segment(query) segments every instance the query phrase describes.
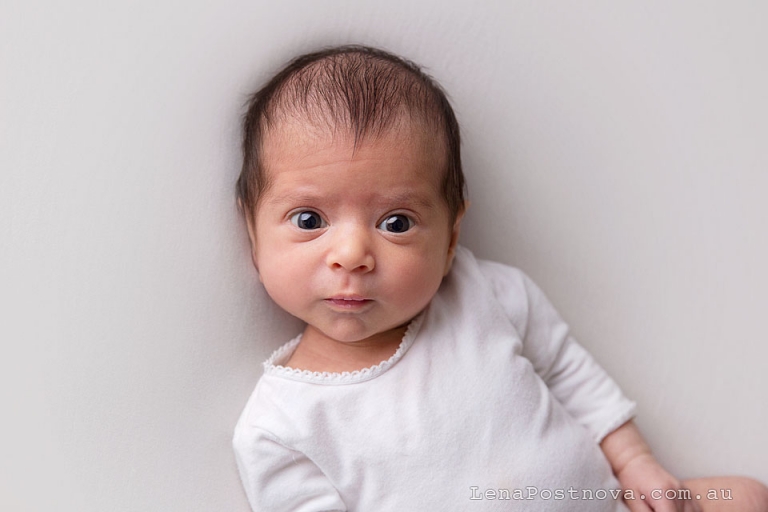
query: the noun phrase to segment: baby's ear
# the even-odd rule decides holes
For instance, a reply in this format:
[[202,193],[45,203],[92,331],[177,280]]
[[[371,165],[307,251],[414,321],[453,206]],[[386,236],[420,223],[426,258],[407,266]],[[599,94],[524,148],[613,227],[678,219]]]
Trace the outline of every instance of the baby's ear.
[[[241,200],[238,198],[237,202],[238,208],[244,216],[246,222],[250,245],[251,257],[253,264],[258,274],[258,265],[256,251],[256,243],[255,220],[253,214],[245,208]],[[261,281],[261,277],[259,273],[259,278]]]
[[469,201],[465,201],[462,209],[457,213],[456,219],[452,228],[444,272],[444,276],[448,274],[452,265],[453,260],[460,233],[460,226],[464,215],[469,206]]

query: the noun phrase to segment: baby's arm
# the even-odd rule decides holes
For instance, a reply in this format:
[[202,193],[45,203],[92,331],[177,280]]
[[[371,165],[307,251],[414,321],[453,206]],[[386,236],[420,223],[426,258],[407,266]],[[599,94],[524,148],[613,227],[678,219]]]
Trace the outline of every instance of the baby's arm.
[[[620,389],[584,348],[569,335],[568,327],[542,292],[526,275],[518,270],[499,264],[484,262],[482,269],[492,284],[497,298],[523,340],[523,355],[529,360],[552,394],[572,416],[589,430],[602,449],[623,489],[633,491],[636,500],[626,500],[632,512],[699,511],[698,506],[690,502],[678,502],[667,500],[663,495],[665,489],[680,489],[680,482],[659,465],[631,419],[634,413],[634,404],[625,398]],[[658,491],[652,494],[653,489],[661,489],[661,499],[652,499],[660,495]]]
[[696,502],[668,500],[667,496],[675,497],[678,493],[668,492],[682,489],[681,482],[671,475],[657,462],[635,424],[630,420],[606,436],[599,444],[624,490],[632,490],[635,500],[626,500],[631,512],[641,512],[656,511],[661,512],[672,511],[699,512],[700,508]]
[[618,386],[586,350],[570,336],[568,327],[540,289],[520,270],[496,263],[482,262],[481,269],[492,285],[495,296],[522,339],[522,354],[532,365],[534,370],[547,386],[550,392],[572,417],[589,430],[597,443],[634,416],[635,404],[625,397]]
[[233,442],[238,467],[249,502],[254,511],[289,512],[314,512],[327,511],[342,512],[347,510],[338,493],[320,469],[304,454],[285,446],[271,433],[250,425],[238,424]]

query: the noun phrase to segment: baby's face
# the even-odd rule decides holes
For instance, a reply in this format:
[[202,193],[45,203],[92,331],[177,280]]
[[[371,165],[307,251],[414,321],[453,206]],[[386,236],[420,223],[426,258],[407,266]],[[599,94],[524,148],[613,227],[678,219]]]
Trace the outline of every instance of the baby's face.
[[352,343],[392,332],[416,316],[431,300],[450,266],[458,233],[459,220],[452,225],[447,205],[440,191],[443,156],[440,145],[419,130],[405,129],[354,147],[350,138],[318,135],[297,124],[283,126],[266,139],[262,153],[270,187],[260,196],[254,222],[249,224],[254,260],[266,290],[277,304],[331,340]]

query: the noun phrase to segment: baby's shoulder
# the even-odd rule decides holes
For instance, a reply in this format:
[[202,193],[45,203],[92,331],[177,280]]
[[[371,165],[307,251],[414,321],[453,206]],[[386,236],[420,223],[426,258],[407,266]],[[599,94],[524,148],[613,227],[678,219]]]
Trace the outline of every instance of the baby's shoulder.
[[[519,268],[494,261],[476,258],[468,249],[461,247],[456,254],[459,272],[464,274],[472,280],[481,280],[488,285],[488,291],[516,327],[524,329],[528,315],[530,291],[534,285],[528,276]],[[469,286],[477,286],[478,283],[474,282]],[[475,272],[470,271],[470,267],[474,267]],[[465,271],[461,267],[469,267]]]
[[523,271],[516,267],[489,260],[477,259],[477,266],[485,278],[496,288],[511,288],[515,291],[525,293],[525,281],[526,277]]
[[[530,286],[531,280],[522,270],[516,267],[494,261],[477,258],[472,252],[463,247],[458,247],[454,268],[471,279],[481,278],[491,286],[495,295],[500,296],[520,296],[524,298],[527,294],[527,290]],[[471,270],[473,266],[479,272],[479,276]]]

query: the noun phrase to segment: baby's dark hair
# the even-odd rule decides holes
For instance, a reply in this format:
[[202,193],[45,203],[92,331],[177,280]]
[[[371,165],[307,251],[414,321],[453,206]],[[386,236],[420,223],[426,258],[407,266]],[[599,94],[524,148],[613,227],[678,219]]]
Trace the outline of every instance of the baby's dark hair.
[[334,129],[342,128],[353,134],[355,147],[366,138],[381,136],[405,119],[442,136],[446,156],[442,190],[453,220],[463,210],[466,187],[461,164],[459,125],[443,89],[414,63],[379,49],[363,46],[349,45],[326,49],[297,57],[250,97],[243,121],[243,165],[237,184],[237,197],[247,216],[253,214],[260,195],[269,188],[269,179],[262,160],[264,138],[269,129],[294,116]]

